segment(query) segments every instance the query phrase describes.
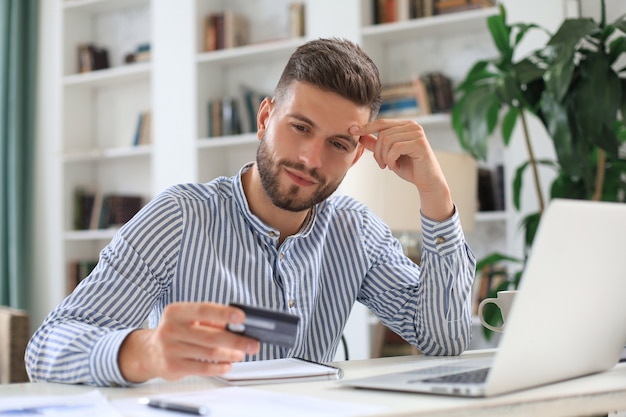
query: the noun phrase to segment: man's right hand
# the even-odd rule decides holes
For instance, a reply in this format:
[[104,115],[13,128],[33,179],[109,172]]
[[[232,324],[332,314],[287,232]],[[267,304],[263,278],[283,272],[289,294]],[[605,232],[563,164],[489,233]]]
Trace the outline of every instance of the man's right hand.
[[127,381],[135,383],[143,382],[156,377],[160,377],[166,380],[175,380],[189,375],[210,376],[219,375],[229,371],[233,362],[238,362],[244,359],[245,354],[256,354],[259,349],[259,342],[253,339],[238,335],[226,330],[227,323],[240,324],[245,320],[245,313],[238,308],[207,302],[205,303],[173,303],[166,307],[157,328],[137,330],[129,334],[120,347],[118,358],[121,373]]

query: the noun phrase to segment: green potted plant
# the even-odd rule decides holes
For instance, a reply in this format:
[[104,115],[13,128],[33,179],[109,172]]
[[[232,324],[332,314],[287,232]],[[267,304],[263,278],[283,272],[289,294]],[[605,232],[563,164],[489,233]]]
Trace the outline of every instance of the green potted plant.
[[[452,124],[462,147],[480,161],[486,158],[489,138],[499,126],[505,146],[509,145],[516,123],[520,123],[528,159],[516,169],[512,186],[512,200],[516,210],[521,211],[521,193],[525,171],[530,170],[537,201],[537,210],[523,217],[520,227],[524,230],[524,254],[521,258],[500,253],[491,254],[477,263],[477,270],[481,271],[484,267],[502,262],[517,263],[521,269],[509,275],[509,280],[493,290],[490,295],[511,285],[516,287],[523,271],[527,252],[531,247],[545,205],[538,165],[545,165],[555,170],[555,175],[550,187],[548,198],[567,198],[625,202],[626,190],[626,161],[620,158],[620,147],[626,140],[626,127],[624,123],[626,112],[626,84],[624,68],[620,61],[626,53],[626,21],[623,16],[610,24],[606,23],[606,1],[602,0],[600,22],[587,18],[566,19],[553,35],[536,24],[528,23],[508,24],[505,7],[500,4],[500,14],[487,18],[487,24],[498,53],[494,59],[477,61],[456,89],[459,97],[452,111]],[[529,117],[537,118],[544,126],[555,150],[556,160],[537,160],[527,124]],[[549,37],[547,44],[516,61],[516,49],[528,33],[535,30],[544,31]],[[486,313],[491,320],[499,321],[498,312],[493,310]]]

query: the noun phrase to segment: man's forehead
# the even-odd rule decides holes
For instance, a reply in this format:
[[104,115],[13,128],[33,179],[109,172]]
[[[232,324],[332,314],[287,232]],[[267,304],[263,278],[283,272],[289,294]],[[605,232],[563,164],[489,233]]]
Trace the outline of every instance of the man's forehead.
[[290,113],[296,113],[305,117],[315,124],[320,124],[324,121],[345,125],[340,128],[347,130],[352,126],[364,124],[368,122],[371,114],[371,110],[369,106],[357,104],[335,92],[327,91],[306,83],[297,83],[291,87],[290,95],[285,98],[286,111]]

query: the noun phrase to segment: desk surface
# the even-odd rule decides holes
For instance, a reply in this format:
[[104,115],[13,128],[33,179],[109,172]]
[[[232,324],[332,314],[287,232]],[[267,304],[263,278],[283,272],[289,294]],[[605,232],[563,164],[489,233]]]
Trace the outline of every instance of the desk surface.
[[[385,416],[511,416],[588,416],[626,410],[626,364],[622,363],[607,372],[551,385],[487,399],[470,399],[439,396],[354,389],[338,386],[334,381],[303,382],[297,383],[253,386],[257,388],[270,391],[303,395],[331,400],[349,401],[364,404],[382,405],[388,408]],[[109,399],[140,397],[159,394],[203,390],[224,387],[222,383],[209,378],[190,377],[174,382],[154,380],[132,388],[99,388],[100,392]],[[344,370],[344,379],[407,370],[423,366],[430,358],[419,355],[341,362],[335,364]],[[9,396],[78,394],[94,389],[92,387],[46,383],[0,385],[0,398]],[[491,356],[493,351],[468,351],[463,356]]]

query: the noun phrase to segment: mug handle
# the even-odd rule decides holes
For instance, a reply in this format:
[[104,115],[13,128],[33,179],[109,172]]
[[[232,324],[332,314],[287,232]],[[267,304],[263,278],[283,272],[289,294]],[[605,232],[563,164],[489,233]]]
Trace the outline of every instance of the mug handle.
[[483,311],[486,305],[490,303],[494,304],[500,308],[495,298],[486,298],[481,301],[478,307],[478,316],[483,326],[492,331],[497,332],[503,332],[504,323],[502,326],[493,326],[484,320],[484,315]]

